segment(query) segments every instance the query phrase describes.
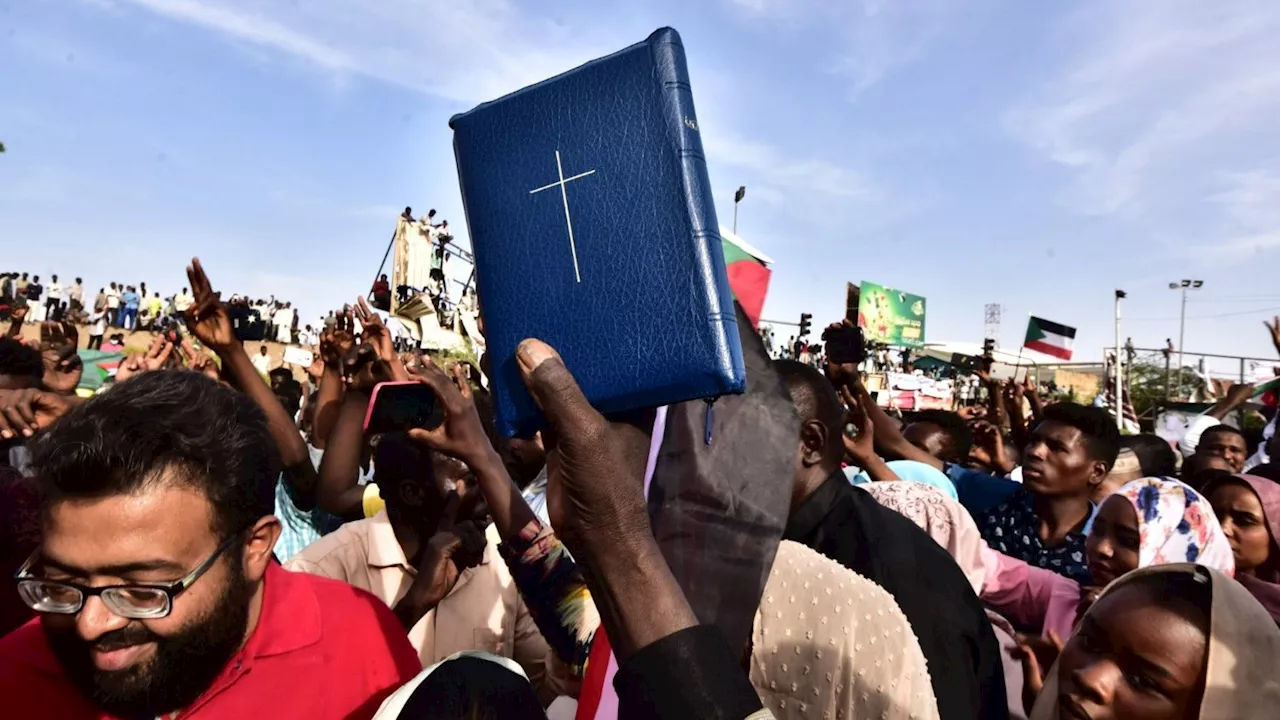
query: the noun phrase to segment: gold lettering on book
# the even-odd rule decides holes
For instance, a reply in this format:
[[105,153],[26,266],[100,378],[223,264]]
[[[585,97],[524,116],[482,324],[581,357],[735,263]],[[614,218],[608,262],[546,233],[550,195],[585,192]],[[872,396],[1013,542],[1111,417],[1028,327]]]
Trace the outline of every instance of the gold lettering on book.
[[696,119],[686,117],[683,121],[686,126],[690,129],[696,132],[698,131],[698,127]]

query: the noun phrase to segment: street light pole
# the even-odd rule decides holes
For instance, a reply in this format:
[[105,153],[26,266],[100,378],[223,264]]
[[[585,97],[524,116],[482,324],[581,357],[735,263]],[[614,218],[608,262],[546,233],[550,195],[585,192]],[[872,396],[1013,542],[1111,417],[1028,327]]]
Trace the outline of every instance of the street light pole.
[[1203,281],[1183,279],[1180,283],[1170,283],[1170,289],[1181,289],[1181,304],[1178,352],[1178,362],[1177,393],[1181,398],[1183,360],[1185,329],[1185,314],[1188,290],[1199,290],[1203,285]]
[[734,201],[733,233],[736,235],[737,231],[738,205],[745,196],[745,186],[740,186],[735,194]]
[[1121,333],[1121,300],[1126,297],[1125,291],[1118,289],[1115,292],[1115,325],[1114,388],[1115,393],[1113,410],[1117,427],[1123,430],[1124,426],[1123,418],[1124,398],[1122,380],[1122,366],[1120,341]]

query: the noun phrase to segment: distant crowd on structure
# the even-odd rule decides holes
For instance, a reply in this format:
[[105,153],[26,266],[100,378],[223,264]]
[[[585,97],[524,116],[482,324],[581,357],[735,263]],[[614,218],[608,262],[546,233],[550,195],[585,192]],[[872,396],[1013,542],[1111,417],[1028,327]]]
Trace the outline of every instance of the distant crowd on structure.
[[382,274],[374,283],[371,292],[374,308],[390,313],[392,302],[392,293],[395,292],[399,303],[404,303],[418,293],[425,292],[430,296],[437,314],[444,314],[454,306],[449,297],[447,266],[451,254],[467,257],[455,246],[451,246],[454,237],[447,220],[436,221],[437,210],[431,209],[421,218],[415,219],[411,207],[406,206],[400,217],[405,222],[417,225],[430,244],[430,271],[425,285],[419,287],[410,282],[393,287],[386,274]]

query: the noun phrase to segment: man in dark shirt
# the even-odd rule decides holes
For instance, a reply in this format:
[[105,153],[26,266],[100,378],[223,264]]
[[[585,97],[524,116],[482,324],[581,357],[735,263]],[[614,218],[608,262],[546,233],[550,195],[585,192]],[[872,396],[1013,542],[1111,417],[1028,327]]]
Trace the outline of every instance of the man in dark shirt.
[[908,519],[880,505],[872,496],[851,486],[842,473],[844,410],[834,388],[818,371],[798,362],[785,360],[774,363],[796,405],[801,424],[791,515],[783,538],[804,544],[885,588],[892,595],[912,626],[928,665],[941,719],[1006,718],[1008,711],[999,646],[982,606],[966,576],[946,550]]
[[1095,508],[1091,500],[1094,489],[1109,473],[1119,452],[1120,435],[1113,418],[1103,409],[1071,403],[1056,403],[1045,408],[1041,422],[1034,429],[1022,456],[1023,483],[949,465],[948,474],[955,484],[960,502],[971,512],[986,542],[996,551],[1055,572],[1085,585],[1092,583],[1085,559],[1086,537]]
[[31,281],[26,287],[26,297],[32,304],[37,304],[43,293],[43,287],[39,281],[39,276],[34,276]]

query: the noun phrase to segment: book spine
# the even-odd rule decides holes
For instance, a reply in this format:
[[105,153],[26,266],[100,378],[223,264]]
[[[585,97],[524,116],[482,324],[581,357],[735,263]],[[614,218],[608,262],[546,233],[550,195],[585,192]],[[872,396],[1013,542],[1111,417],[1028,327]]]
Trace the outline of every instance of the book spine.
[[725,377],[739,379],[735,385],[723,388],[725,392],[741,392],[745,387],[745,372],[732,294],[727,278],[719,225],[688,74],[683,45],[675,29],[665,28],[654,33],[650,39],[670,141],[675,145],[682,177],[693,246],[698,256],[697,266],[704,275],[694,285],[708,293],[708,307],[713,308],[709,319]]

